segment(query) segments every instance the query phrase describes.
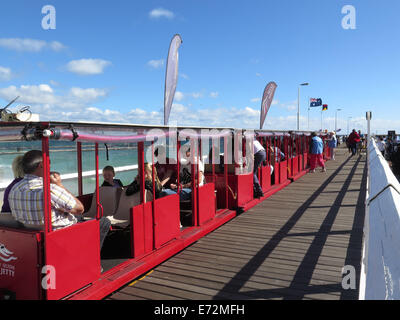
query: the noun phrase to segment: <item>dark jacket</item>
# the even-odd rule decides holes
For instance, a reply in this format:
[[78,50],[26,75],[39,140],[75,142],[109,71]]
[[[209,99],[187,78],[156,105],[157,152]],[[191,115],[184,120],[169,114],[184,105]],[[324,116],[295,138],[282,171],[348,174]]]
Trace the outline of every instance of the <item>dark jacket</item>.
[[123,183],[118,179],[114,179],[114,183],[117,185],[112,186],[111,184],[106,181],[103,182],[102,186],[106,186],[109,187],[107,186],[118,187],[123,187]]
[[[140,191],[140,184],[136,181],[138,180],[135,180],[127,187],[126,191],[126,195],[129,196],[130,196]],[[153,185],[152,181],[149,180],[145,180],[145,189],[149,190],[153,195]],[[161,193],[162,189],[162,187],[156,183],[155,186],[156,187],[155,198],[159,198],[159,194]]]

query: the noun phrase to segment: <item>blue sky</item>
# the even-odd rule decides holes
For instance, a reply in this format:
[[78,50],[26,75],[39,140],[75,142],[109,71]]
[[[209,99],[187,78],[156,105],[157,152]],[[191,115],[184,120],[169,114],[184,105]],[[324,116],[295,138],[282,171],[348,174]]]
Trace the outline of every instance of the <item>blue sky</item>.
[[[17,95],[21,96],[19,103],[13,106],[13,111],[26,104],[44,120],[85,121],[103,121],[162,124],[165,66],[169,43],[174,34],[179,33],[184,41],[180,49],[179,70],[180,74],[170,122],[185,125],[230,126],[256,129],[259,124],[260,101],[265,85],[272,80],[279,84],[263,129],[295,129],[297,113],[297,88],[300,83],[309,82],[310,86],[301,88],[301,129],[308,130],[307,103],[309,97],[320,98],[329,105],[329,110],[323,113],[323,128],[333,130],[336,109],[342,109],[338,114],[338,127],[346,132],[348,126],[366,130],[365,111],[373,111],[372,131],[379,132],[395,129],[400,132],[400,119],[397,115],[399,98],[400,46],[398,41],[400,2],[396,0],[358,0],[340,1],[302,0],[216,1],[204,0],[132,1],[120,0],[108,1],[15,0],[0,3],[0,106]],[[356,10],[356,30],[342,29],[342,7],[351,4]],[[51,4],[56,10],[56,30],[42,29],[42,8]],[[310,110],[310,130],[321,129],[321,113],[319,108]]]

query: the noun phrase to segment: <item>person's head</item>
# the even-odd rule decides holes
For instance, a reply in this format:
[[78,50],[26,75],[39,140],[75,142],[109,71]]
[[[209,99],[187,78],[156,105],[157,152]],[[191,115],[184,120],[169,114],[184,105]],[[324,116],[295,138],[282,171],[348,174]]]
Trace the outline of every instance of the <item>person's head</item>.
[[153,180],[152,179],[152,167],[149,163],[145,163],[144,165],[144,169],[145,179]]
[[43,177],[43,162],[42,151],[38,150],[31,150],[24,154],[23,158],[22,159],[22,167],[24,174],[30,174],[35,175],[41,177]]
[[[160,164],[166,164],[168,163],[167,156],[167,151],[165,146],[161,145],[158,145],[154,152],[154,156],[158,159],[154,160]],[[149,161],[151,161],[150,158]]]
[[23,156],[24,155],[20,155],[15,158],[12,163],[12,169],[14,177],[15,178],[23,178],[24,176],[24,172],[22,164]]
[[317,133],[316,132],[312,132],[311,137],[316,137],[317,135]]
[[115,176],[115,171],[113,167],[111,166],[107,166],[103,168],[103,177],[105,181],[112,182]]
[[[152,181],[153,177],[153,168],[151,164],[147,163],[145,163],[144,166],[144,170],[145,180],[147,180]],[[156,183],[160,183],[157,173],[157,171],[155,167],[154,168],[154,175]]]
[[160,154],[160,156],[165,156],[166,154],[166,150],[165,146],[161,145],[157,146],[157,147],[154,152],[154,154],[157,158]]

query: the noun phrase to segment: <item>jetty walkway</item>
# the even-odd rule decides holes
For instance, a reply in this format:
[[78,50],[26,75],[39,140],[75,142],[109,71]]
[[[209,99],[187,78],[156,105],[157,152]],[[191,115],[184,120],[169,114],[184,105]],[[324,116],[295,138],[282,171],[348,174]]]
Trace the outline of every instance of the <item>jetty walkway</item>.
[[[360,275],[367,178],[366,154],[350,157],[346,149],[337,149],[336,160],[327,161],[327,173],[309,173],[248,211],[240,215],[160,265],[146,275],[127,285],[106,298],[113,300],[140,300],[144,299],[159,300],[233,300],[278,299],[358,299],[358,287]],[[342,288],[342,270],[343,266],[353,266],[356,271],[357,290]]]

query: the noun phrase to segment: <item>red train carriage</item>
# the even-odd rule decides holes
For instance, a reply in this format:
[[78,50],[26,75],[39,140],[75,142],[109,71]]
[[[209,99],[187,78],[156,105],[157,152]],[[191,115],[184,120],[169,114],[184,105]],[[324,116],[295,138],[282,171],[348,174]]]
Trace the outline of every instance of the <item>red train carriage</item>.
[[[275,155],[269,152],[265,163],[258,171],[265,197],[261,199],[253,199],[253,172],[248,172],[250,151],[243,147],[252,142],[243,130],[206,128],[177,128],[125,125],[42,122],[25,124],[17,123],[4,123],[0,128],[0,141],[41,141],[44,171],[43,184],[44,224],[41,229],[32,230],[14,220],[12,214],[0,214],[0,291],[4,298],[27,299],[101,299],[159,264],[236,216],[238,208],[246,210],[287,185],[295,172],[300,174],[305,172],[308,146],[305,134],[295,134],[296,139],[283,132],[257,132],[257,137],[268,151],[271,146],[282,150],[284,157],[275,160]],[[84,221],[63,229],[53,230],[51,221],[50,176],[51,167],[50,146],[53,140],[75,141],[76,150],[78,197],[85,207]],[[127,196],[124,189],[99,186],[99,145],[105,143],[109,145],[123,142],[132,144],[137,151],[137,163],[139,178],[140,192],[131,197]],[[145,187],[145,163],[151,163],[153,190],[155,190],[155,148],[161,144],[165,145],[174,155],[175,163],[167,163],[176,173],[177,193],[156,198]],[[94,152],[93,163],[96,185],[94,192],[84,193],[83,180],[82,143],[93,145]],[[190,156],[191,190],[189,199],[182,201],[179,196],[181,189],[180,179],[182,150],[190,145]],[[112,225],[101,251],[99,241],[99,226],[101,217],[107,217]],[[210,158],[219,158],[220,163],[211,162],[202,167],[202,162],[209,162]],[[201,174],[205,174],[205,182],[201,181]],[[233,156],[231,150],[237,151],[237,157]],[[271,165],[274,171],[271,176]]]

